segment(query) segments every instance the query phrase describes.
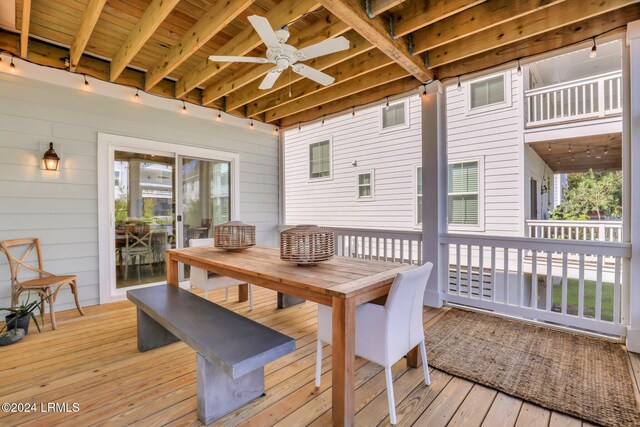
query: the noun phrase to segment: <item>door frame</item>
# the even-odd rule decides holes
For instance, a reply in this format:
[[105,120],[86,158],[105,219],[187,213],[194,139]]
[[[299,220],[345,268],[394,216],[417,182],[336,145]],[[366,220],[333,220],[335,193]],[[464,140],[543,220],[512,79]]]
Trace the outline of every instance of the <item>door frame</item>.
[[[195,157],[204,159],[229,161],[230,168],[231,220],[237,220],[240,215],[240,193],[239,189],[240,171],[240,154],[214,149],[166,142],[98,132],[97,155],[98,189],[98,228],[100,299],[100,304],[126,299],[126,290],[149,286],[145,285],[134,286],[124,289],[115,289],[115,242],[113,238],[115,231],[114,194],[113,188],[114,158],[114,151],[131,151],[152,154],[159,154],[175,158],[176,166],[173,178],[176,192],[180,191],[180,175],[177,167],[180,156]],[[177,215],[178,194],[174,194],[176,205],[173,215]]]

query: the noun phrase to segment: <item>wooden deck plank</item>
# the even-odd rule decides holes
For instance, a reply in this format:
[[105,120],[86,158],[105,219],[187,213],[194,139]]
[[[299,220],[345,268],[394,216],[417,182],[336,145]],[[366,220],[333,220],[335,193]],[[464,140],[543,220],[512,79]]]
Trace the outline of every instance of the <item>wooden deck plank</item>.
[[[42,334],[32,333],[24,341],[6,349],[6,363],[0,366],[0,400],[12,402],[76,402],[80,404],[80,413],[0,413],[0,425],[62,425],[75,426],[88,424],[158,426],[201,426],[196,414],[195,352],[181,342],[145,353],[138,353],[136,346],[135,308],[127,301],[88,308],[82,317],[74,310],[58,313],[59,329],[52,332],[48,326]],[[306,425],[323,426],[331,423],[331,345],[324,348],[322,388],[314,390],[316,326],[316,303],[307,302],[284,310],[276,310],[276,292],[254,286],[254,310],[249,312],[247,303],[237,303],[237,289],[231,290],[228,302],[224,302],[222,289],[208,294],[211,300],[295,338],[297,351],[265,366],[266,395],[235,411],[212,425],[219,426]],[[431,368],[431,386],[425,386],[421,369],[410,369],[402,359],[393,368],[398,425],[469,425],[500,426],[531,425],[587,425],[576,419],[540,408],[509,396]],[[356,362],[356,383],[355,404],[357,425],[389,425],[384,375],[381,367],[359,358]],[[424,321],[427,328],[445,313],[446,309],[425,308]],[[640,371],[640,356],[629,355],[629,367],[637,376]],[[15,392],[7,394],[11,386]]]

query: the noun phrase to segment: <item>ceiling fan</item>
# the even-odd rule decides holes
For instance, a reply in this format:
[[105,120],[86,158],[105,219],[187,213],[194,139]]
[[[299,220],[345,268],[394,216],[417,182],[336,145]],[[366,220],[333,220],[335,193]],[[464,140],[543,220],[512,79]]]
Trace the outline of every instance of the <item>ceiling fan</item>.
[[286,25],[281,27],[276,31],[273,30],[268,20],[264,17],[252,14],[248,19],[264,43],[267,47],[266,58],[258,57],[230,56],[223,56],[213,55],[209,56],[209,60],[219,62],[243,62],[264,64],[269,63],[275,64],[262,81],[258,89],[271,89],[283,71],[290,67],[293,72],[326,86],[334,82],[335,78],[318,70],[298,62],[349,49],[349,40],[342,36],[326,40],[298,50],[293,46],[286,44],[290,34]]

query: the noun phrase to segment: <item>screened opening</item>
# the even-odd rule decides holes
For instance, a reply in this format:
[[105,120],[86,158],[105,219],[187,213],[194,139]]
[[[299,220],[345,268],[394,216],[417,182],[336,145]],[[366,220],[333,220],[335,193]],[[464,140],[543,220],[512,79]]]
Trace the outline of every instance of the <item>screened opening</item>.
[[478,161],[474,162],[469,162],[453,164],[449,165],[448,172],[448,220],[449,224],[476,225],[479,223],[478,194],[479,190],[478,181]]
[[330,141],[323,141],[315,143],[309,145],[309,177],[312,178],[330,177]]
[[472,82],[470,85],[470,104],[471,108],[476,108],[497,103],[505,102],[504,75],[500,75],[495,77],[477,82]]

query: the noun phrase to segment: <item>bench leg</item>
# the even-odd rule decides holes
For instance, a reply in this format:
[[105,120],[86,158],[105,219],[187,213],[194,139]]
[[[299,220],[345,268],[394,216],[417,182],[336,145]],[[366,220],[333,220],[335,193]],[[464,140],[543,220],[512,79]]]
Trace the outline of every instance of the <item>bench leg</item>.
[[139,308],[137,308],[137,331],[138,351],[143,352],[150,350],[169,344],[179,341],[179,339]]
[[278,292],[277,295],[277,307],[280,309],[290,307],[299,304],[303,303],[307,300],[298,297]]
[[231,378],[222,367],[209,361],[197,352],[197,410],[199,420],[206,425],[241,407],[264,394],[264,368],[259,368],[236,379]]

